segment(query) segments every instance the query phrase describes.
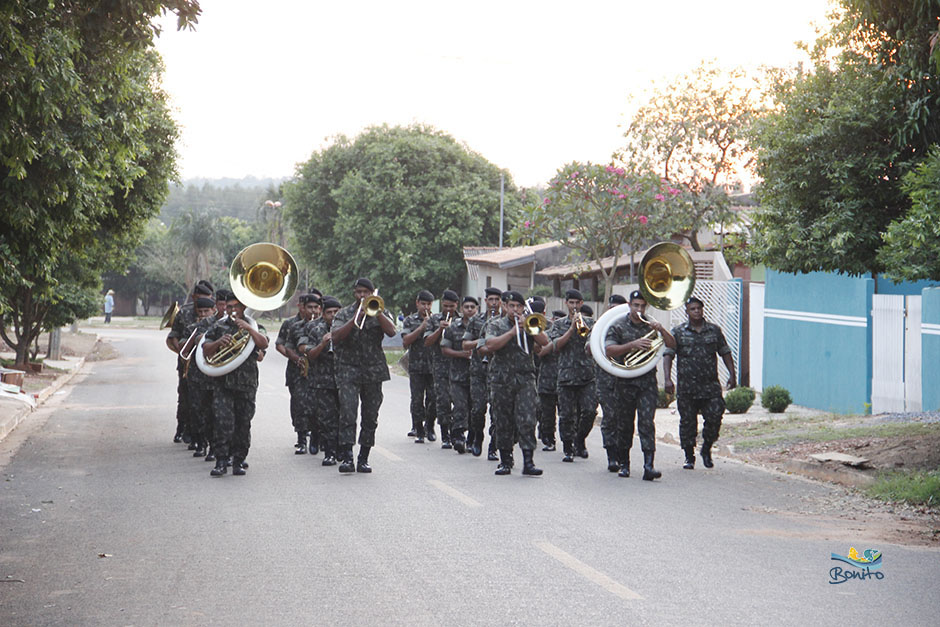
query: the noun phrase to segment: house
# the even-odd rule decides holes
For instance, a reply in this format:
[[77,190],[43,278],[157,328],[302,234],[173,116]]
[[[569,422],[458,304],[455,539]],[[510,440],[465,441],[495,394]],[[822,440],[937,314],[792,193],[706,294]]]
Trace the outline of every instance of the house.
[[496,287],[502,290],[511,289],[526,293],[536,285],[536,271],[560,262],[568,253],[568,249],[558,242],[535,245],[499,248],[485,247],[464,247],[464,259],[467,269],[467,273],[463,294],[482,296],[486,287]]

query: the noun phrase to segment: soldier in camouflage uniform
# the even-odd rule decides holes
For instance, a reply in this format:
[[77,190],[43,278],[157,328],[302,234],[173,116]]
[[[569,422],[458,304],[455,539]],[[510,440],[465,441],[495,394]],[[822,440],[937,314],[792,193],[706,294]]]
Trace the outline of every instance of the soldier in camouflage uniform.
[[[387,312],[383,311],[372,317],[368,316],[360,304],[375,291],[371,280],[361,278],[356,281],[354,291],[355,302],[338,311],[331,326],[332,339],[335,353],[336,381],[338,389],[340,412],[338,435],[338,453],[343,457],[338,471],[345,473],[352,472],[371,473],[372,469],[368,462],[369,453],[374,445],[379,411],[383,399],[382,383],[391,379],[382,344],[384,336],[392,337],[398,332]],[[357,463],[353,463],[353,447],[355,440],[357,416],[362,401],[360,429],[358,441],[360,446]]]
[[[208,281],[200,280],[194,285],[192,293],[192,302],[183,305],[176,316],[166,339],[166,344],[174,353],[179,354],[181,347],[180,342],[185,342],[188,337],[185,330],[196,322],[195,307],[194,302],[201,296],[212,296],[214,291],[213,287]],[[178,385],[177,389],[178,395],[177,414],[176,412],[177,426],[173,441],[178,443],[184,440],[192,444],[188,429],[188,415],[190,403],[188,397],[188,386],[183,377],[184,361],[178,358],[177,363]]]
[[235,370],[216,378],[216,387],[213,396],[213,408],[216,424],[213,435],[212,447],[217,463],[209,475],[216,477],[226,474],[230,455],[234,475],[244,475],[247,467],[246,460],[250,446],[250,425],[255,412],[255,399],[258,386],[258,364],[269,344],[264,328],[259,325],[257,330],[252,328],[250,321],[245,315],[245,306],[231,293],[227,305],[227,318],[213,324],[206,333],[203,351],[207,358],[213,356],[218,350],[232,342],[233,336],[240,330],[248,333],[255,344],[248,357]]
[[[444,290],[441,301],[441,313],[431,315],[425,334],[424,345],[431,348],[432,362],[432,372],[434,381],[436,416],[441,429],[442,449],[452,449],[450,433],[452,414],[452,401],[450,397],[450,386],[449,363],[444,357],[441,351],[440,342],[444,331],[457,316],[457,308],[459,297],[453,290]],[[427,437],[428,441],[435,441],[433,423],[432,423],[426,425]]]
[[531,337],[524,328],[525,300],[518,291],[510,291],[508,297],[509,316],[492,320],[487,325],[485,331],[486,347],[492,354],[489,370],[491,377],[491,410],[494,417],[496,442],[500,453],[500,465],[496,471],[497,476],[510,474],[513,466],[512,451],[516,435],[523,453],[524,462],[523,475],[542,475],[542,470],[535,467],[533,458],[536,445],[535,431],[537,398],[533,347],[535,343],[545,346],[550,342],[544,332]]
[[672,331],[676,344],[674,349],[667,349],[664,353],[665,391],[672,394],[675,389],[671,376],[673,359],[678,354],[677,375],[678,384],[677,405],[680,416],[679,431],[681,447],[685,454],[684,469],[694,469],[694,450],[697,437],[698,413],[702,414],[703,420],[701,457],[706,468],[713,467],[711,452],[712,444],[718,439],[725,406],[717,371],[716,354],[721,356],[730,375],[726,385],[729,390],[736,386],[733,356],[720,327],[705,320],[703,301],[693,296],[686,304],[688,321],[675,327]]
[[579,313],[584,299],[578,290],[569,289],[565,297],[569,315],[554,323],[549,333],[552,351],[557,357],[559,430],[564,449],[563,462],[573,462],[576,455],[583,458],[589,457],[585,441],[592,428],[596,419],[597,401],[594,377],[594,361],[585,349],[588,335],[582,337],[577,331],[576,321],[579,316],[588,328],[594,325],[593,319]]
[[[488,320],[499,316],[501,290],[489,286],[485,291],[486,309],[471,319],[467,325],[462,348],[472,351],[470,366],[470,391],[471,403],[469,419],[468,446],[474,456],[481,456],[489,394],[487,385],[489,356],[484,347],[478,346],[483,337],[484,328]],[[496,458],[496,449],[492,437],[492,419],[490,429],[490,456]]]
[[[603,444],[607,453],[608,461],[608,470],[612,472],[619,472],[624,461],[620,458],[624,451],[628,448],[624,442],[619,442],[615,410],[617,403],[614,392],[614,383],[617,377],[609,373],[595,363],[595,378],[598,398],[603,414],[601,425]],[[608,309],[627,303],[625,296],[617,294],[612,294],[609,300]]]
[[324,449],[324,457],[321,466],[335,466],[338,447],[337,437],[339,425],[339,399],[335,374],[334,352],[332,348],[332,336],[330,329],[335,316],[342,306],[337,299],[327,296],[322,299],[322,318],[310,321],[304,328],[304,335],[298,340],[299,352],[308,359],[310,386],[314,392],[307,402],[316,406],[314,411],[319,423],[320,434]]
[[307,429],[305,411],[303,404],[303,390],[304,384],[301,380],[301,356],[296,353],[296,345],[290,344],[291,330],[297,327],[301,329],[312,317],[312,310],[304,294],[298,299],[297,314],[293,317],[287,319],[281,324],[275,344],[278,352],[287,358],[285,377],[290,396],[290,412],[292,424],[296,434],[295,454],[303,454],[307,452]]
[[[319,318],[321,313],[321,297],[308,292],[300,297],[302,307],[303,321],[290,326],[284,348],[289,360],[296,358],[296,377],[293,388],[291,413],[293,422],[296,411],[296,421],[295,430],[303,436],[300,436],[295,454],[303,454],[308,451],[312,455],[317,455],[320,447],[320,431],[313,398],[315,393],[309,373],[309,361],[307,364],[308,376],[303,376],[304,362],[303,354],[298,351],[299,341],[309,323]],[[293,406],[294,393],[298,396],[297,407]],[[309,437],[309,442],[304,441]]]
[[[635,418],[644,457],[644,480],[652,480],[660,477],[661,473],[654,468],[655,443],[655,430],[654,417],[658,396],[658,390],[655,369],[637,377],[619,377],[614,381],[615,411],[621,449],[622,466],[619,475],[623,477],[629,477],[629,451],[632,445]],[[661,335],[667,347],[675,348],[675,338],[655,320],[643,321],[647,303],[640,291],[633,291],[629,297],[630,313],[609,326],[604,342],[607,356],[623,363],[623,356],[632,351],[649,349],[652,341],[644,336],[654,330]]]
[[476,315],[478,308],[478,301],[470,296],[465,296],[461,305],[461,315],[446,328],[440,342],[442,353],[449,363],[450,390],[453,408],[453,412],[450,435],[454,449],[461,455],[467,451],[467,444],[465,434],[468,429],[471,404],[470,381],[470,361],[472,357],[472,351],[463,349],[463,340],[470,322]]
[[191,356],[184,365],[184,379],[188,387],[188,398],[190,405],[188,413],[189,419],[189,430],[193,445],[195,445],[193,457],[204,457],[209,444],[212,423],[212,399],[215,380],[204,373],[196,366],[193,353],[201,338],[214,323],[215,303],[210,297],[198,297],[195,302],[197,321],[186,329],[188,340],[180,352]]
[[424,345],[424,334],[428,327],[431,306],[434,299],[433,293],[422,289],[416,297],[416,312],[404,319],[401,333],[403,346],[408,352],[408,369],[410,392],[410,410],[412,421],[412,428],[407,436],[416,438],[415,443],[424,443],[427,424],[434,424],[436,414],[433,376],[432,371],[432,349]]
[[[539,363],[537,383],[538,401],[538,436],[543,445],[542,450],[548,452],[556,451],[557,408],[558,404],[557,383],[558,374],[557,365],[557,357],[552,351],[542,351],[537,356]],[[552,323],[564,317],[564,313],[555,311],[552,317]],[[535,305],[533,302],[533,311],[538,311]]]

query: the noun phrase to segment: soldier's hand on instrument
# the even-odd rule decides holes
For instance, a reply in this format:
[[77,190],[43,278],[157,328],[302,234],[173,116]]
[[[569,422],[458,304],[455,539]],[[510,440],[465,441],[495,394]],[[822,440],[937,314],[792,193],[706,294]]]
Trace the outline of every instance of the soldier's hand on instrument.
[[225,334],[220,338],[221,344],[221,346],[227,346],[232,343],[234,337],[230,334]]
[[235,318],[233,321],[238,328],[243,330],[247,330],[251,329],[251,325],[243,318]]
[[260,362],[264,359],[266,352],[267,351],[261,350],[258,351],[257,361]]
[[324,336],[321,341],[321,345],[325,345],[332,341],[332,336],[331,332],[327,332]]
[[648,338],[642,337],[632,341],[633,349],[647,350],[651,348],[653,342]]

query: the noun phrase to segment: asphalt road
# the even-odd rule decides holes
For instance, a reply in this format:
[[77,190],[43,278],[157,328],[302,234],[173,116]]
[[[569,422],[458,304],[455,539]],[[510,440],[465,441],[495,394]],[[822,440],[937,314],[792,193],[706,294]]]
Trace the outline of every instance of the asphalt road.
[[[247,477],[209,478],[210,466],[171,440],[175,424],[174,360],[156,331],[110,329],[103,332],[121,354],[119,359],[87,364],[83,373],[0,446],[0,625],[267,625],[288,624],[389,625],[632,625],[636,624],[797,625],[832,623],[938,625],[940,610],[940,553],[935,549],[866,542],[864,521],[853,526],[809,514],[810,503],[826,497],[830,488],[717,459],[715,470],[682,471],[680,451],[661,444],[657,457],[663,480],[641,482],[638,443],[634,447],[634,477],[625,480],[607,472],[598,428],[588,438],[591,459],[563,465],[560,453],[536,453],[543,477],[494,476],[495,463],[440,449],[439,443],[418,445],[404,436],[409,426],[407,380],[396,377],[386,385],[371,475],[344,475],[319,465],[323,456],[294,455],[283,359],[272,351],[263,363]],[[883,577],[830,584],[831,553],[846,555],[852,546],[883,551]]]

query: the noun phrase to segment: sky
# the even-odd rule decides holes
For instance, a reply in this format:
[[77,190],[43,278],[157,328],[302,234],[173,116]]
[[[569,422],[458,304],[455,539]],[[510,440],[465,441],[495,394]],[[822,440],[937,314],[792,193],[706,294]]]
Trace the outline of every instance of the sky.
[[195,31],[175,31],[175,15],[161,20],[164,30],[156,45],[167,66],[163,82],[181,130],[179,170],[182,177],[291,177],[296,165],[330,144],[338,133],[352,138],[370,125],[426,124],[445,132],[509,173],[519,186],[543,185],[561,166],[572,161],[608,162],[613,151],[623,144],[621,128],[655,82],[660,85],[712,58],[722,66],[790,65],[803,58],[794,43],[814,39],[814,24],[825,25],[828,0],[791,0],[785,3],[749,0],[601,1],[565,2],[516,0],[463,2],[421,1],[330,3],[306,0],[199,0],[203,10]]

